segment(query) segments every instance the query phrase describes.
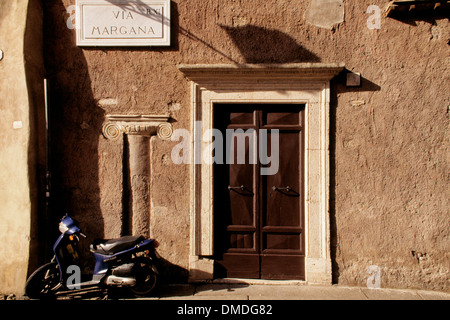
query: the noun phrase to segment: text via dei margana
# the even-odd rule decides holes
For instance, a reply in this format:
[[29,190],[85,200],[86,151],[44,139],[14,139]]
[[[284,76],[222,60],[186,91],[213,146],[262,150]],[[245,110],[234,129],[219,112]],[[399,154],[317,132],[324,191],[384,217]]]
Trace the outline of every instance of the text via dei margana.
[[[123,24],[119,23],[124,21],[129,22],[136,20],[136,15],[141,15],[141,13],[134,12],[125,10],[111,10],[111,21],[117,22],[117,24],[105,25],[101,26],[97,25],[92,26],[91,33],[92,36],[103,36],[101,37],[110,36],[155,36],[156,34],[155,30],[153,26],[146,24],[142,24],[136,25],[129,23]],[[149,16],[157,19],[161,19],[161,8],[147,8],[145,14]]]

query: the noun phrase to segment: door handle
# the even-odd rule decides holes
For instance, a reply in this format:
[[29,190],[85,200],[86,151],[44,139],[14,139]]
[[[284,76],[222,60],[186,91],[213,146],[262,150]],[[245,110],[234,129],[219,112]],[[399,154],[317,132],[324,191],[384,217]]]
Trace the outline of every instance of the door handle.
[[290,190],[291,192],[292,188],[288,186],[284,187],[278,187],[274,186],[271,188],[275,191],[285,190],[289,192]]
[[233,187],[229,185],[228,188],[228,190],[237,189],[241,189],[243,191],[245,190],[245,186],[243,185],[235,187]]

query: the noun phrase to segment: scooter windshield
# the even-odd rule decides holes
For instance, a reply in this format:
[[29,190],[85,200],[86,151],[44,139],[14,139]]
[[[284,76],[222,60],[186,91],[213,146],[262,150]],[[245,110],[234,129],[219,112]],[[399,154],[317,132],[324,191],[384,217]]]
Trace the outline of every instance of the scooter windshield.
[[79,227],[77,226],[77,222],[73,219],[67,215],[65,215],[61,220],[60,224],[59,225],[59,229],[61,233],[65,233],[72,234],[77,233],[81,231]]

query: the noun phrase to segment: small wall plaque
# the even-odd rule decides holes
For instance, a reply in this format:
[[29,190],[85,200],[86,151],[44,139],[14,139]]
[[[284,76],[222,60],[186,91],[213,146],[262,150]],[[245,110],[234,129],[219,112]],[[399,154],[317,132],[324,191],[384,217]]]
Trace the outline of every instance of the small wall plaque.
[[76,17],[77,46],[170,46],[170,0],[76,0],[76,6],[77,10]]
[[360,73],[350,72],[348,74],[347,72],[347,77],[346,86],[351,87],[356,86],[360,86],[361,84],[361,75]]

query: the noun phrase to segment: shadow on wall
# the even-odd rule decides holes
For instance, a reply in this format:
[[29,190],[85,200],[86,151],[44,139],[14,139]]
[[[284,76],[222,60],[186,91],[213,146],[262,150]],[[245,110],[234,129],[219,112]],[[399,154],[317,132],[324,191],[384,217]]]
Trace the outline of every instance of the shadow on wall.
[[[243,56],[246,63],[278,63],[301,62],[320,62],[320,58],[297,43],[295,39],[280,31],[267,29],[261,27],[249,25],[241,27],[221,26],[220,27],[227,32],[234,44]],[[207,49],[212,50],[234,63],[238,63],[229,54],[218,49],[210,43],[203,40],[199,37],[188,30],[181,27],[178,22],[178,12],[177,3],[172,1],[171,4],[171,46],[167,48],[157,48],[161,51],[178,51],[178,35],[180,34],[204,45]],[[146,4],[139,0],[129,0],[124,2],[128,10],[138,14],[146,13],[150,7]],[[134,51],[143,51],[148,50],[148,48],[133,48]],[[109,48],[105,50],[129,50],[118,48]],[[113,4],[113,1],[107,0]]]
[[330,99],[330,201],[329,205],[330,211],[330,233],[332,270],[332,283],[335,284],[339,283],[339,265],[336,259],[339,249],[339,239],[337,222],[336,217],[336,165],[337,161],[336,156],[336,140],[338,96],[340,93],[353,92],[374,92],[382,90],[380,86],[365,78],[361,77],[361,86],[350,87],[346,86],[347,74],[351,72],[351,71],[344,69],[340,74],[332,79],[330,83],[331,92],[332,92]]
[[243,56],[246,63],[283,63],[306,62],[320,62],[320,58],[315,54],[304,48],[288,35],[278,30],[273,30],[251,25],[239,27],[220,26],[225,30],[232,40],[234,44]]
[[92,87],[87,64],[83,50],[75,45],[74,32],[67,28],[65,19],[60,18],[66,16],[66,9],[62,1],[44,1],[43,5],[44,17],[44,61],[46,69],[49,89],[48,96],[49,144],[49,166],[51,173],[51,189],[49,206],[48,239],[52,245],[58,235],[58,222],[65,213],[69,213],[80,222],[83,232],[89,237],[82,245],[82,252],[88,254],[88,242],[96,238],[102,238],[104,234],[104,225],[100,205],[99,173],[98,162],[98,143],[104,118],[104,111],[98,107],[93,96]]
[[189,274],[188,270],[178,265],[172,263],[160,256],[158,263],[156,265],[160,275],[160,283],[186,283],[188,278],[188,274]]
[[[58,235],[58,221],[67,212],[78,221],[83,232],[87,235],[87,239],[80,239],[80,249],[83,273],[91,273],[95,262],[89,251],[89,246],[94,240],[105,236],[105,220],[109,212],[102,212],[99,176],[99,142],[105,117],[105,113],[94,97],[88,63],[85,56],[100,49],[96,48],[81,48],[76,46],[75,31],[66,27],[66,20],[60,17],[67,17],[64,0],[43,2],[44,19],[44,59],[49,87],[48,101],[49,109],[49,126],[50,142],[51,196],[49,210],[49,219],[47,231],[49,234],[46,245],[50,250],[45,254],[51,254],[51,248]],[[186,282],[188,271],[165,260],[161,259],[162,277],[169,282]],[[106,47],[101,50],[107,52],[121,51],[126,52],[151,50],[147,48],[132,48]],[[124,181],[123,220],[127,217],[127,206],[126,181]],[[153,49],[160,51],[178,50],[177,40],[175,36],[173,47]],[[123,150],[124,161],[123,168],[126,168],[127,151]],[[172,13],[177,16],[176,4],[172,3]],[[122,227],[126,229],[127,221],[122,220]],[[129,1],[138,5],[141,1]],[[178,25],[177,18],[171,21]]]
[[41,246],[40,244],[46,243],[47,235],[46,229],[47,219],[45,207],[45,179],[46,169],[45,112],[44,83],[45,71],[43,59],[42,8],[39,0],[30,0],[28,6],[26,28],[24,39],[24,55],[29,103],[30,133],[29,156],[29,163],[30,173],[29,177],[31,190],[30,195],[31,200],[30,231],[30,242],[28,270],[29,274],[46,261],[44,258],[47,251],[51,251],[51,246]]
[[388,17],[395,20],[400,21],[406,24],[413,26],[418,26],[417,21],[422,21],[430,24],[431,25],[437,25],[436,21],[443,19],[448,19],[450,15],[450,4],[446,3],[441,3],[437,6],[437,4],[433,3],[425,3],[421,4],[410,4],[398,5],[396,9],[390,12]]

